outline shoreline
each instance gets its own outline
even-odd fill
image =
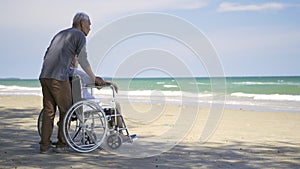
[[[0,129],[1,133],[0,142],[0,168],[120,168],[239,168],[299,168],[300,164],[299,160],[300,156],[300,113],[254,111],[225,109],[224,112],[220,117],[210,117],[210,119],[215,119],[214,127],[207,140],[200,142],[205,132],[209,112],[209,108],[200,108],[198,114],[189,113],[195,110],[195,107],[187,106],[170,105],[160,106],[138,103],[129,104],[123,103],[121,105],[130,133],[138,135],[139,139],[132,145],[123,145],[133,150],[138,149],[140,145],[147,145],[151,156],[140,157],[136,154],[131,157],[125,154],[116,154],[107,151],[101,150],[88,153],[78,153],[74,152],[63,154],[52,153],[50,154],[39,154],[39,138],[36,127],[36,121],[41,107],[42,99],[38,96],[0,96]],[[44,162],[45,159],[52,161],[46,167]],[[158,150],[162,153],[154,154],[150,153],[151,148],[154,152]],[[164,147],[168,143],[174,144],[168,148]],[[171,138],[177,134],[180,135],[176,138]],[[185,134],[181,131],[187,131]],[[153,113],[161,112],[157,114]]]
[[[272,107],[269,105],[256,105],[238,104],[226,103],[226,101],[232,102],[229,99],[225,100],[223,104],[216,103],[215,106],[219,107],[223,107],[223,109],[236,110],[256,111],[259,112],[270,112],[279,113],[283,112],[288,113],[300,113],[300,110],[296,109],[294,105],[290,108],[286,109],[283,107]],[[2,104],[2,107],[9,106],[13,106],[15,105],[12,105],[11,101],[16,99],[21,101],[20,104],[24,101],[28,102],[36,107],[40,106],[42,109],[42,96],[40,95],[0,95],[0,107]],[[211,107],[210,103],[206,103],[202,102],[198,103],[196,102],[190,102],[170,101],[166,101],[162,103],[166,104],[164,105],[177,106],[187,106],[192,107],[207,108]],[[128,99],[123,96],[122,98],[117,98],[118,102],[126,104],[143,104],[147,105],[149,104],[158,105],[162,105],[160,100],[156,100],[152,101],[145,99],[147,100],[130,100],[132,96],[131,95]],[[112,96],[105,94],[107,95],[103,98],[109,98]],[[293,104],[298,104],[293,102],[289,102]],[[38,105],[39,100],[41,100],[39,105]],[[1,103],[2,100],[5,103]],[[24,99],[24,98],[28,98],[29,99]],[[20,106],[21,105],[16,105],[16,106]]]

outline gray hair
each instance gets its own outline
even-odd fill
[[[84,19],[85,20],[90,20],[88,15],[82,12],[79,12],[78,14],[77,12],[73,19],[73,27],[78,26],[76,25],[80,24],[80,21]]]

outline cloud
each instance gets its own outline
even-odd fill
[[[11,27],[17,27],[24,26],[28,25],[28,28],[31,29],[35,26],[40,27],[42,26],[46,28],[53,25],[59,25],[70,24],[71,19],[76,12],[81,11],[87,12],[91,17],[93,19],[101,20],[103,21],[126,14],[136,12],[151,12],[153,11],[160,12],[171,10],[185,10],[198,9],[203,7],[207,5],[207,0],[188,0],[184,1],[178,0],[154,0],[150,1],[146,0],[137,0],[117,1],[95,0],[86,1],[78,0],[74,0],[70,3],[69,1],[61,1],[57,0],[47,1],[38,1],[34,0],[22,1],[12,0],[1,3],[0,9],[0,19],[6,21],[6,25],[9,25]],[[32,22],[35,25],[31,25]]]
[[[270,10],[278,10],[283,9],[285,5],[281,3],[272,2],[268,3],[258,4],[245,5],[241,5],[234,3],[226,2],[224,2],[220,4],[218,10],[220,12],[238,11],[253,11]]]

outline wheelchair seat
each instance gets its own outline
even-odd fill
[[[73,104],[79,101],[83,100],[82,85],[81,79],[79,75],[72,75],[74,76],[70,77],[70,81],[72,94],[72,100]]]

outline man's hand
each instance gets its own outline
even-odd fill
[[[102,86],[106,84],[106,82],[100,77],[96,77],[95,80],[95,85],[100,86]]]
[[[100,89],[105,85],[109,84],[113,86],[117,94],[118,92],[118,86],[114,83],[110,81],[104,80],[100,77],[96,77],[95,79],[95,83],[98,87],[96,88]]]

